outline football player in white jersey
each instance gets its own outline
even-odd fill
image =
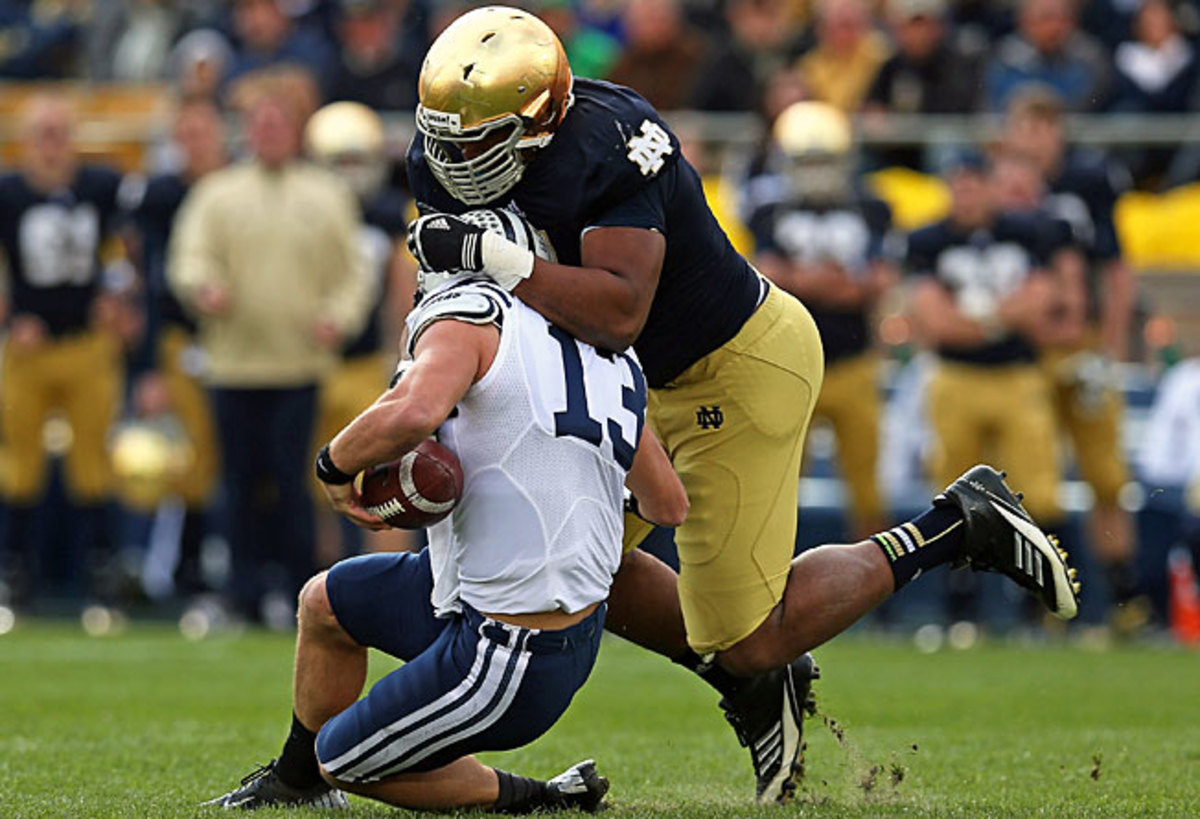
[[[301,593],[292,729],[279,758],[248,777],[241,787],[213,802],[230,808],[278,805],[339,806],[346,790],[406,808],[441,809],[475,807],[511,813],[568,809],[598,810],[608,786],[589,759],[548,781],[528,779],[482,765],[471,753],[518,747],[536,739],[558,719],[592,668],[600,642],[609,584],[621,561],[623,487],[629,486],[645,518],[675,526],[687,515],[687,495],[645,422],[646,386],[640,367],[632,354],[607,354],[574,339],[489,281],[453,281],[429,293],[408,319],[410,361],[380,399],[335,437],[318,458],[317,470],[336,508],[362,525],[376,529],[384,524],[362,507],[351,480],[363,468],[395,459],[434,433],[459,457],[464,473],[464,496],[449,518],[430,530],[431,547],[420,553],[369,554],[342,562],[311,579]],[[407,661],[360,699],[370,646]]]

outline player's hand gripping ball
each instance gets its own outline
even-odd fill
[[[370,468],[364,472],[361,487],[362,506],[369,512],[395,528],[414,529],[427,527],[447,517],[461,498],[463,487],[463,472],[455,454],[430,437],[398,460]]]

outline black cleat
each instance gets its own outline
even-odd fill
[[[762,804],[782,804],[790,801],[803,774],[803,716],[815,712],[815,701],[811,689],[812,681],[819,678],[819,671],[810,654],[805,653],[788,665],[751,678],[734,696],[722,699],[720,705],[743,746],[749,748],[756,777],[756,801]]]
[[[550,803],[553,810],[569,810],[576,809],[589,813],[594,813],[604,809],[603,800],[610,787],[609,780],[597,773],[594,761],[589,759],[575,765],[549,780],[547,784],[551,795]]]
[[[934,506],[954,506],[962,512],[966,529],[965,564],[977,571],[992,571],[1002,573],[1040,599],[1053,615],[1065,620],[1077,615],[1079,584],[1074,580],[1075,571],[1067,566],[1065,550],[1058,548],[1057,541],[1040,529],[1021,505],[1019,495],[1013,493],[1004,481],[1005,475],[986,465],[975,465],[934,499]]]
[[[342,791],[333,788],[323,782],[310,788],[300,789],[294,788],[281,781],[275,769],[275,759],[254,771],[241,780],[241,786],[231,792],[202,804],[230,809],[254,810],[262,807],[283,807],[290,806],[312,808],[342,809],[349,807],[348,799]]]

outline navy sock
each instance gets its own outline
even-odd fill
[[[887,558],[893,574],[895,589],[898,590],[925,570],[954,561],[959,555],[965,542],[965,528],[963,516],[958,509],[948,506],[939,506],[932,508],[910,521],[871,537]]]
[[[7,506],[5,526],[0,533],[0,583],[7,585],[13,603],[23,605],[28,602],[33,593],[38,573],[38,567],[34,559],[38,551],[35,542],[36,507],[28,505],[14,503]]]
[[[1123,604],[1128,602],[1138,594],[1136,569],[1131,559],[1119,559],[1104,565],[1104,570],[1114,602],[1118,604]]]
[[[281,781],[294,788],[303,789],[311,788],[322,782],[315,747],[316,733],[305,727],[294,713],[292,726],[279,758],[275,765],[275,770]]]
[[[546,782],[509,773],[498,769],[494,769],[498,778],[499,794],[492,808],[496,812],[514,814],[523,814],[530,813],[554,806],[550,791]]]
[[[674,663],[678,664],[692,671],[724,697],[732,697],[740,690],[743,680],[731,674],[720,666],[715,659],[707,662],[699,655],[690,650],[684,655],[673,659]]]

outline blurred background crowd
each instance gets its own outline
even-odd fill
[[[1187,608],[1189,551],[1200,565],[1200,360],[1200,241],[1200,148],[1191,139],[1200,105],[1200,7],[1166,0],[541,0],[528,5],[560,34],[576,74],[631,85],[670,116],[728,234],[762,272],[811,307],[823,331],[828,372],[802,480],[800,548],[884,529],[977,459],[1001,463],[1026,492],[1029,508],[1083,563],[1086,632],[1098,637],[1161,634],[1182,618],[1200,630],[1200,611]],[[291,627],[296,590],[314,569],[361,550],[412,548],[406,532],[365,539],[325,514],[310,478],[312,453],[385,387],[415,283],[402,235],[413,210],[402,173],[421,61],[429,42],[469,4],[451,0],[0,0],[0,244],[6,264],[0,411],[0,627],[16,613],[141,611],[182,615],[200,632],[224,621]],[[1005,589],[953,572],[941,592],[903,593],[875,619],[880,626],[968,643],[980,631],[1039,631]]]

